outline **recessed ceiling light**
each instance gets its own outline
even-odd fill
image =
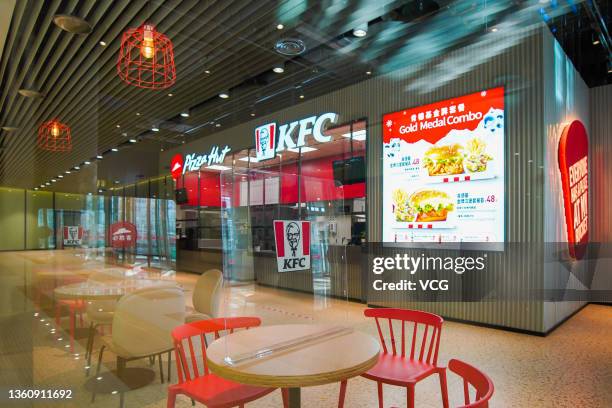
[[[364,37],[367,35],[368,26],[366,22],[365,24],[362,24],[357,27],[353,29],[353,34],[354,36],[359,38]]]
[[[103,47],[107,45],[108,44],[104,41],[100,41],[99,44],[99,45],[103,46]]]
[[[215,126],[216,127],[221,127],[221,124],[220,123],[216,123]]]
[[[229,98],[229,92],[227,91],[221,91],[218,95],[220,98],[225,99]]]
[[[278,23],[276,27],[279,31],[280,30],[284,29],[284,25],[279,23],[279,25]]]
[[[272,69],[274,73],[280,74],[285,72],[284,64],[279,64],[275,66]]]
[[[71,174],[71,171],[67,170],[66,172],[65,170],[65,174]]]
[[[204,70],[204,73],[209,74],[212,72],[209,70]]]
[[[257,115],[253,112],[251,112],[250,115],[251,117],[255,117]]]
[[[159,128],[155,127],[153,127],[150,129],[154,132],[158,132],[159,130]]]
[[[116,128],[119,128],[122,127],[118,124],[117,123]]]
[[[98,193],[102,193],[103,191],[104,190],[100,189],[99,188]]]
[[[600,44],[600,43],[599,39],[594,39],[592,43],[594,44],[592,45],[596,45]]]
[[[52,184],[48,182],[45,183],[46,186],[50,186]]]
[[[131,143],[135,143],[138,141],[135,139],[130,139],[129,142]]]
[[[142,115],[138,112],[137,111],[136,116],[139,116]]]
[[[172,97],[173,95],[173,93],[168,93],[167,96]]]
[[[367,74],[365,75],[371,75],[372,73],[372,72],[368,70],[369,71],[364,72]]]
[[[40,188],[44,188],[44,186],[46,185],[42,184],[41,183]]]
[[[35,187],[34,190],[36,191],[40,188],[37,187]]]
[[[492,29],[491,27],[491,32],[497,32],[498,30],[498,28],[494,27]]]
[[[118,148],[111,148],[112,153],[113,152],[117,152],[118,150]]]
[[[103,156],[102,155],[98,155],[97,154],[96,159],[103,159]]]
[[[304,99],[305,97],[305,95],[304,94],[300,94],[299,97],[300,99]]]
[[[58,181],[56,179],[52,179],[51,182],[54,183]]]
[[[191,115],[187,112],[183,112],[179,115],[181,116],[184,117],[188,117]]]
[[[163,152],[164,152],[164,148],[161,148],[160,151]]]
[[[87,165],[91,164],[91,162],[89,161],[84,161],[84,164]]]
[[[60,174],[61,175],[56,176],[61,179],[61,178],[65,177],[64,176]]]
[[[79,170],[80,168],[80,166],[74,166],[75,171],[76,170]]]

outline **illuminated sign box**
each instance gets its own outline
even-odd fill
[[[423,106],[383,115],[383,241],[395,243],[419,243],[504,242],[505,221],[504,174],[504,87],[499,87]]]

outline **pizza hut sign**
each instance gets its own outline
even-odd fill
[[[565,221],[567,233],[569,254],[575,259],[583,259],[588,241],[589,212],[588,193],[588,138],[585,127],[581,122],[575,120],[564,129],[559,142],[558,157],[562,185],[565,214]]]
[[[310,221],[294,221],[274,220],[274,224],[277,258],[277,262],[278,272],[289,272],[310,269]]]
[[[114,223],[110,227],[110,234],[111,246],[114,248],[127,248],[132,247],[136,245],[137,237],[137,232],[136,227],[133,223],[122,221]]]

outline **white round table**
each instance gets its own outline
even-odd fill
[[[146,279],[120,279],[118,280],[111,280],[103,282],[91,281],[86,281],[62,286],[55,288],[54,293],[57,299],[101,300],[117,299],[128,293],[130,293],[136,290],[148,287],[165,286],[179,286],[174,280]]]
[[[207,358],[210,369],[218,376],[245,384],[268,387],[289,388],[289,407],[300,407],[300,387],[319,385],[341,381],[364,373],[377,363],[380,350],[379,342],[371,336],[359,331],[336,325],[310,324],[264,326],[240,331],[224,336],[210,344],[207,349]]]

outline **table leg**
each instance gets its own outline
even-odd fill
[[[301,389],[299,388],[289,388],[289,408],[300,408],[301,406]]]

